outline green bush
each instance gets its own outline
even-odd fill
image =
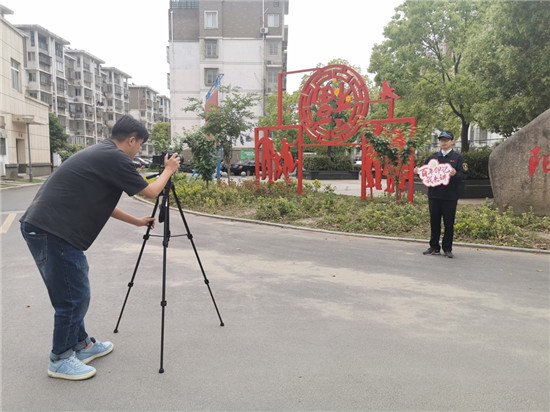
[[[481,148],[476,148],[464,153],[461,153],[464,159],[468,166],[469,179],[489,179],[488,169],[489,157],[493,149],[486,147]]]
[[[342,171],[348,171],[353,170],[353,167],[351,159],[348,155],[341,155],[332,157],[325,155],[319,155],[315,156],[309,156],[304,158],[303,163],[303,167],[307,170],[319,170]]]
[[[307,170],[331,170],[332,163],[329,156],[319,155],[314,156],[308,156],[303,159],[303,167]]]
[[[304,183],[302,195],[297,195],[297,185],[295,179],[289,184],[284,181],[278,181],[272,184],[248,180],[238,184],[233,181],[229,184],[224,180],[206,186],[204,181],[189,180],[184,173],[175,176],[176,191],[179,199],[184,208],[202,212],[270,221],[336,231],[425,239],[429,239],[429,214],[427,196],[416,193],[414,203],[398,202],[390,195],[377,197],[363,201],[357,196],[345,196],[336,194],[331,186],[317,181]],[[550,218],[536,216],[532,212],[515,215],[511,208],[502,214],[492,201],[488,201],[481,205],[461,205],[457,211],[455,226],[455,241],[545,249],[550,247],[546,237],[550,230]]]

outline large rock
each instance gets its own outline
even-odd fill
[[[523,128],[494,149],[489,158],[489,172],[495,203],[501,211],[509,207],[513,208],[514,213],[528,212],[532,206],[534,214],[550,216],[550,110],[547,110]]]

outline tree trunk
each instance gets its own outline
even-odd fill
[[[469,128],[470,124],[468,123],[463,119],[461,121],[461,152],[468,152],[469,150],[469,139],[468,141]]]

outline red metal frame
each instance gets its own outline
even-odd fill
[[[373,188],[381,190],[382,175],[386,175],[386,192],[398,191],[399,196],[408,183],[408,200],[412,202],[414,197],[414,152],[405,166],[399,165],[400,183],[399,187],[395,187],[391,175],[386,168],[382,171],[379,157],[364,135],[364,128],[373,127],[376,135],[395,135],[391,143],[394,147],[403,148],[406,139],[414,136],[416,125],[416,118],[394,118],[394,101],[400,98],[389,85],[387,81],[383,82],[380,99],[370,100],[367,86],[360,74],[346,65],[330,65],[325,67],[286,72],[279,72],[278,77],[278,126],[255,128],[255,142],[256,182],[267,179],[271,183],[283,176],[290,183],[289,173],[297,167],[298,193],[302,194],[302,177],[303,151],[305,147],[328,146],[360,146],[362,150],[361,199],[366,200],[366,189],[370,187],[370,196],[373,197]],[[283,75],[313,72],[302,88],[298,106],[300,125],[283,125]],[[275,150],[270,135],[271,131],[293,129],[298,130],[298,138],[292,143],[284,142],[280,153]],[[366,120],[369,104],[388,103],[388,119]],[[294,161],[288,149],[293,146],[298,146],[298,159]],[[410,135],[405,138],[399,125],[410,125]],[[362,132],[360,142],[347,142],[360,131]],[[392,129],[384,126],[395,125]],[[306,137],[314,143],[306,141]],[[372,177],[373,168],[375,173]]]

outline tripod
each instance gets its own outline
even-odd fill
[[[203,276],[204,282],[207,286],[209,292],[222,327],[224,324],[216,303],[196,248],[188,225],[179,200],[176,193],[171,176],[161,194],[157,197],[151,217],[155,216],[160,200],[159,223],[163,223],[164,230],[163,235],[163,254],[162,277],[162,299],[160,304],[162,308],[161,325],[160,367],[159,373],[164,373],[163,363],[164,353],[165,308],[167,304],[166,297],[166,274],[167,250],[171,236],[170,227],[170,217],[169,213],[170,207],[170,193],[172,193],[175,200],[186,230],[186,235],[177,235],[173,237],[186,236],[190,241],[192,246]],[[131,289],[133,285],[146,243],[150,236],[156,236],[149,234],[153,223],[150,223],[147,228],[138,258],[133,272],[119,317],[113,333],[118,333],[118,329]]]

